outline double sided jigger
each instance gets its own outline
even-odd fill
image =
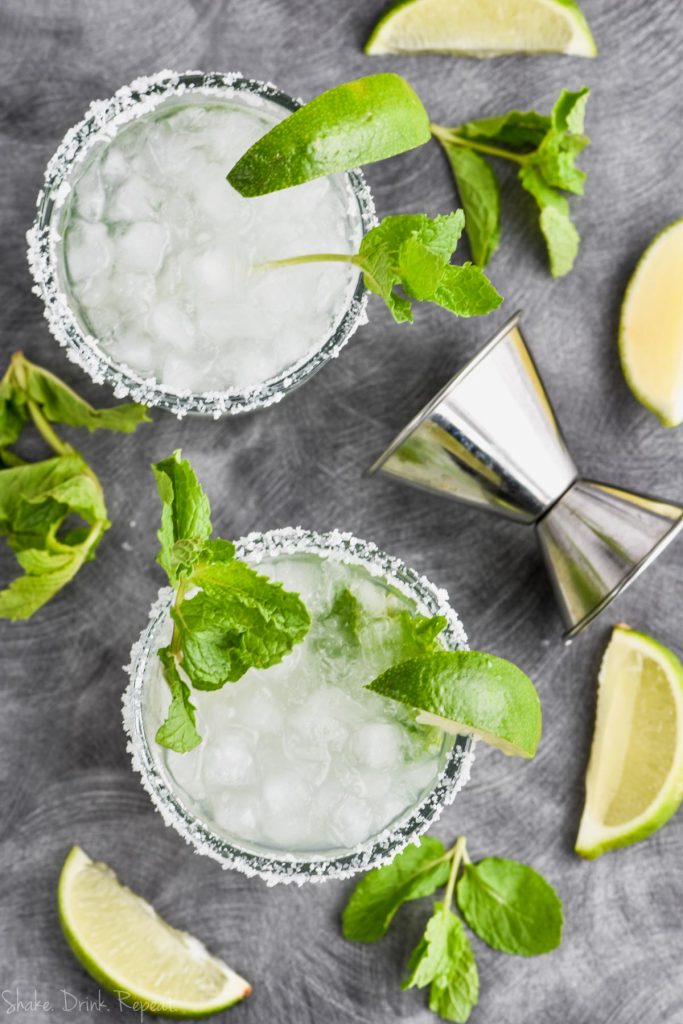
[[[567,449],[539,375],[520,330],[518,312],[462,371],[458,373],[406,427],[368,470],[369,475],[379,471],[394,478],[535,527],[565,625],[565,638],[570,641],[646,568],[676,535],[683,524],[683,508],[678,505],[581,478]]]

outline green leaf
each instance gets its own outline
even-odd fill
[[[446,266],[443,276],[434,296],[434,301],[456,315],[462,317],[468,317],[482,315],[496,308],[502,303],[503,299],[488,279],[482,269],[469,263],[459,266]]]
[[[369,943],[380,939],[385,933],[397,910],[406,902],[430,895],[447,883],[450,863],[439,859],[444,857],[445,851],[442,843],[433,837],[423,836],[418,845],[410,845],[389,864],[371,871],[358,883],[344,911],[342,921],[343,934],[347,940]]]
[[[344,586],[339,589],[336,593],[329,611],[319,619],[324,625],[325,633],[328,633],[331,624],[335,626],[343,644],[355,651],[361,647],[360,634],[365,617],[362,604],[349,588]]]
[[[22,380],[27,398],[37,403],[48,420],[75,427],[83,427],[92,432],[98,429],[104,429],[127,433],[134,432],[141,423],[151,422],[147,409],[144,405],[129,403],[106,409],[95,409],[52,373],[23,358],[22,373]]]
[[[16,621],[28,619],[72,580],[87,558],[82,547],[76,547],[72,551],[57,553],[39,549],[23,549],[17,553],[17,558],[25,573],[12,581],[9,586],[0,592],[0,617]]]
[[[456,915],[449,911],[445,953],[446,965],[444,970],[433,978],[430,989],[429,1008],[443,1019],[458,1024],[465,1024],[478,1000],[479,990],[479,978],[473,952],[461,921]],[[441,905],[436,903],[434,913],[440,913]]]
[[[166,572],[172,584],[177,582],[181,576],[189,574],[211,532],[211,516],[209,502],[189,462],[182,459],[180,450],[176,450],[172,456],[152,466],[162,504],[161,526],[157,534],[161,547],[157,560]],[[178,542],[192,542],[177,548]]]
[[[461,920],[451,911],[445,909],[443,903],[435,902],[433,915],[427,923],[423,937],[411,956],[408,966],[408,976],[402,984],[403,989],[431,985],[429,1008],[446,1020],[458,1022],[462,1024],[468,1020],[471,1011],[478,1001],[479,985],[478,974],[472,950]]]
[[[518,111],[511,111],[503,115],[469,121],[452,130],[458,134],[472,141],[495,144],[509,149],[514,152],[532,151],[538,147],[551,127],[551,118],[533,111],[522,112]]]
[[[23,619],[30,617],[74,577],[84,562],[91,559],[102,534],[109,526],[101,488],[84,461],[78,454],[74,453],[38,462],[0,470],[0,532],[14,551],[24,574],[13,581],[0,595],[0,617]],[[67,517],[78,514],[89,526],[84,529],[71,529],[61,538],[59,531]]]
[[[567,131],[575,135],[583,134],[586,105],[591,90],[586,86],[575,92],[563,90],[552,111],[552,123],[556,130],[562,132]]]
[[[367,287],[385,300],[397,322],[412,321],[411,297],[420,301],[431,301],[458,315],[461,308],[466,316],[486,313],[500,304],[501,298],[482,273],[458,273],[462,268],[451,266],[450,259],[460,237],[465,223],[463,211],[458,210],[450,214],[432,219],[422,214],[387,217],[363,238],[358,256],[353,259],[362,270]],[[398,295],[394,290],[397,285],[403,289],[405,296]]]
[[[488,162],[475,151],[456,145],[448,145],[444,141],[443,145],[454,175],[458,192],[465,214],[465,227],[474,262],[484,268],[498,247],[500,239],[500,192],[496,175]]]
[[[281,583],[271,581],[239,560],[196,563],[189,579],[190,585],[201,588],[196,595],[183,601],[181,608],[173,612],[183,655],[183,667],[195,688],[202,689],[216,689],[239,679],[251,668],[266,668],[281,661],[306,634],[310,626],[310,616],[299,595],[284,590]]]
[[[550,134],[527,166],[537,168],[548,185],[577,194],[583,194],[586,173],[575,166],[575,158],[587,145],[588,140],[583,137]]]
[[[155,738],[157,743],[162,746],[180,753],[189,752],[201,742],[201,737],[196,728],[196,709],[190,699],[190,689],[180,677],[174,656],[169,646],[158,650],[158,656],[161,662],[164,676],[171,691],[172,698],[167,717],[157,731]]]
[[[569,217],[569,205],[566,199],[547,184],[538,170],[533,167],[523,167],[519,173],[519,179],[523,187],[535,198],[540,210],[539,223],[546,242],[549,256],[551,272],[554,277],[564,276],[572,269],[580,244],[580,235]]]
[[[476,864],[467,864],[457,884],[457,901],[460,909],[472,930],[490,946],[509,954],[533,956],[548,952],[560,945],[563,921],[562,904],[553,887],[532,868],[515,861],[499,858],[487,858]]]
[[[15,443],[18,439],[28,418],[28,414],[21,393],[17,388],[11,376],[11,371],[8,371],[0,382],[0,447],[6,447]]]
[[[445,616],[436,616],[428,617],[418,613],[411,615],[406,609],[402,609],[391,618],[398,628],[395,643],[400,660],[405,660],[443,649],[437,638],[447,624]]]

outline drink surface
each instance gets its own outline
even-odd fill
[[[222,838],[249,849],[304,854],[322,854],[349,850],[380,833],[410,811],[432,789],[452,744],[438,732],[415,724],[411,709],[363,689],[366,684],[406,654],[401,613],[416,611],[413,602],[363,567],[304,553],[264,559],[259,569],[301,595],[314,620],[309,634],[282,663],[266,670],[250,670],[240,681],[211,693],[192,691],[202,743],[189,754],[178,754],[155,745],[153,737],[168,705],[168,690],[156,659],[150,659],[145,689],[145,732],[158,765],[185,806]],[[339,614],[334,612],[335,601],[346,587],[362,605],[356,644]],[[171,628],[155,642],[161,647]]]
[[[115,361],[176,390],[202,392],[244,388],[272,378],[316,351],[334,332],[352,300],[359,274],[351,265],[323,263],[267,270],[254,267],[267,260],[314,252],[354,252],[362,236],[361,217],[350,186],[342,174],[255,199],[243,199],[226,181],[226,174],[238,157],[284,115],[282,109],[263,97],[235,98],[177,97],[119,129],[112,139],[98,144],[77,177],[59,223],[63,240],[63,274],[72,305],[85,330],[97,339],[103,351]]]

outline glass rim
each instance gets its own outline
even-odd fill
[[[131,650],[127,685],[123,695],[123,723],[133,768],[165,823],[173,827],[197,852],[218,861],[224,869],[235,869],[248,876],[258,876],[270,885],[346,878],[389,862],[410,843],[414,843],[433,825],[469,779],[476,744],[471,736],[456,737],[430,792],[382,831],[342,854],[321,855],[254,852],[219,836],[209,825],[185,806],[157,765],[144,729],[142,700],[147,668],[157,630],[166,618],[173,590],[164,586],[150,610],[148,623]],[[444,590],[437,587],[399,559],[382,552],[375,544],[337,530],[322,534],[296,527],[249,534],[236,542],[237,556],[257,565],[264,557],[300,553],[334,557],[346,564],[360,564],[417,603],[419,610],[444,616],[448,622],[442,634],[449,649],[469,649],[466,633]]]
[[[251,385],[199,392],[175,388],[144,377],[122,363],[118,363],[102,350],[97,339],[81,327],[58,276],[58,234],[54,220],[71,190],[69,179],[72,171],[107,130],[116,129],[155,109],[170,98],[198,94],[231,96],[240,92],[260,96],[291,112],[304,104],[270,83],[244,77],[238,72],[211,72],[189,71],[182,73],[165,70],[149,76],[141,77],[122,87],[109,99],[93,101],[80,121],[68,130],[46,167],[43,184],[36,201],[37,215],[27,235],[27,257],[35,294],[42,299],[49,330],[70,361],[76,363],[95,383],[109,385],[117,398],[126,398],[174,413],[179,418],[191,413],[217,418],[225,414],[237,414],[270,406],[306,381],[331,359],[337,356],[356,330],[367,321],[367,292],[361,272],[341,319],[332,333],[318,347],[267,380]],[[377,223],[373,198],[361,169],[344,172],[349,194],[357,204],[363,236]]]

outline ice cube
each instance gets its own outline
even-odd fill
[[[218,826],[226,832],[228,836],[247,840],[255,838],[258,830],[258,822],[255,808],[259,795],[252,790],[237,792],[226,791],[214,797],[211,802],[213,818]]]
[[[130,172],[129,165],[124,155],[116,145],[112,144],[109,147],[101,163],[101,173],[104,180],[109,185],[118,183],[124,180]]]
[[[249,692],[239,705],[239,720],[244,726],[253,730],[258,734],[276,734],[282,732],[283,712],[280,702],[276,700],[271,691],[264,687]]]
[[[269,774],[263,781],[263,796],[266,808],[275,817],[303,815],[309,808],[312,796],[311,786],[297,773],[289,768],[283,768],[280,772]]]
[[[125,364],[131,369],[144,376],[149,375],[153,372],[154,364],[154,349],[151,339],[142,330],[132,327],[127,329],[117,331],[116,336],[109,346],[109,352],[118,363]]]
[[[127,179],[116,190],[108,206],[108,217],[112,220],[131,221],[143,221],[153,217],[155,210],[159,204],[159,198],[157,190],[142,178],[136,177]]]
[[[346,700],[346,696],[334,687],[322,686],[312,693],[303,705],[297,708],[289,715],[285,732],[291,731],[313,741],[322,747],[335,751],[341,750],[348,738],[351,713],[345,703],[342,707],[341,699]]]
[[[208,793],[222,787],[246,785],[254,776],[254,755],[252,741],[248,733],[238,728],[231,728],[216,734],[213,730],[203,754],[202,765],[202,775],[204,784]]]
[[[368,723],[357,730],[351,738],[350,747],[351,752],[358,762],[371,768],[381,770],[396,768],[401,764],[403,757],[402,731],[399,727],[388,723]]]
[[[184,789],[187,794],[195,797],[202,791],[201,774],[201,752],[196,748],[193,752],[181,753],[171,751],[165,752],[166,761],[170,773],[176,782]]]
[[[66,260],[69,276],[73,282],[81,282],[107,269],[111,261],[112,247],[105,224],[77,221],[68,231],[65,242]]]
[[[167,242],[165,230],[161,225],[150,221],[143,221],[133,224],[117,237],[115,258],[117,269],[129,272],[154,273],[158,271],[163,260]]]
[[[193,287],[200,291],[203,302],[219,301],[228,298],[239,302],[244,292],[248,268],[243,259],[230,246],[213,246],[198,254],[194,259],[191,270],[191,282]]]
[[[77,214],[82,218],[91,221],[98,221],[104,213],[106,197],[104,185],[102,184],[97,168],[90,168],[80,179],[76,184],[74,197]]]
[[[187,314],[178,303],[170,299],[166,299],[155,303],[150,310],[148,324],[150,332],[160,344],[172,346],[177,352],[185,354],[190,358],[195,347],[195,335],[192,322]]]
[[[211,368],[211,364],[203,354],[197,353],[194,359],[189,356],[171,352],[163,358],[160,373],[160,379],[162,383],[179,392],[188,392],[201,393],[214,388],[214,378]]]
[[[331,831],[341,846],[350,849],[367,840],[372,833],[374,825],[372,807],[366,799],[348,796],[333,811],[330,819]]]

